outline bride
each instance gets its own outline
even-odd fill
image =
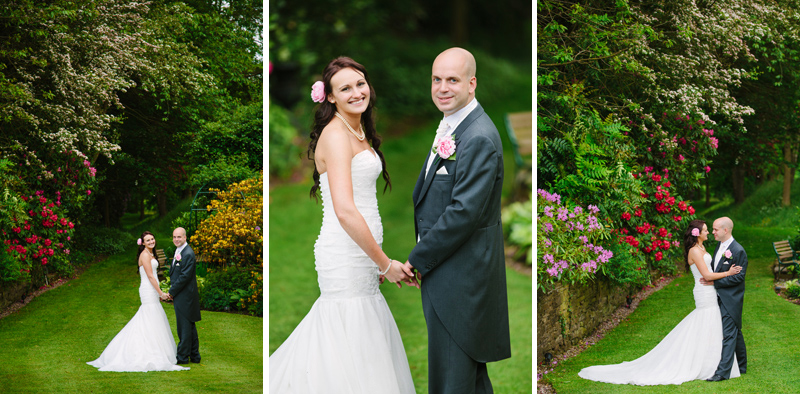
[[[145,230],[137,241],[139,245],[137,257],[140,280],[139,292],[141,305],[137,312],[121,331],[116,335],[102,353],[98,359],[86,363],[104,371],[127,372],[168,371],[190,370],[190,368],[176,365],[176,357],[177,347],[166,315],[158,299],[166,299],[166,294],[161,291],[158,285],[157,272],[158,262],[153,253],[156,242],[152,233]]]
[[[688,315],[652,350],[636,360],[613,365],[592,366],[583,369],[578,373],[581,378],[602,382],[620,384],[653,385],[680,384],[687,381],[709,378],[713,376],[720,361],[722,348],[722,321],[715,288],[711,285],[705,286],[699,283],[701,278],[711,281],[741,272],[741,267],[733,266],[729,271],[716,273],[711,270],[711,256],[706,250],[703,244],[709,234],[706,224],[700,220],[693,220],[689,224],[684,236],[684,251],[686,261],[694,277],[694,287],[693,292],[696,308]],[[738,364],[734,362],[730,377],[739,377]]]
[[[415,392],[406,355],[398,329],[386,302],[379,289],[379,283],[385,278],[399,286],[401,281],[418,287],[412,273],[399,262],[391,259],[382,251],[383,231],[376,198],[376,180],[381,173],[389,188],[390,183],[373,118],[375,95],[364,67],[350,58],[341,57],[331,61],[323,71],[323,80],[314,84],[311,99],[322,104],[317,107],[308,151],[315,163],[313,197],[321,190],[323,205],[322,226],[315,247],[315,262],[321,294],[309,312],[287,339],[269,358],[269,393],[411,394]]]

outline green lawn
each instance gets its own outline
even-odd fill
[[[133,373],[100,372],[85,362],[96,359],[111,340],[136,312],[140,304],[138,292],[139,277],[136,271],[135,248],[130,246],[126,251],[93,265],[78,278],[45,293],[17,312],[0,321],[0,392],[29,392],[130,393],[261,392],[263,387],[263,323],[261,318],[216,312],[202,311],[202,321],[197,323],[202,364],[190,364],[190,371]],[[164,220],[154,229],[161,249],[169,239],[168,221]],[[162,304],[177,342],[174,310],[171,304]]]
[[[321,206],[307,197],[311,183],[306,182],[275,187],[270,193],[269,220],[269,348],[270,355],[284,341],[309,310],[319,295],[314,261],[313,248],[321,222]],[[411,131],[401,138],[386,138],[382,147],[392,179],[393,191],[383,194],[379,192],[379,207],[384,229],[384,250],[393,259],[405,261],[414,244],[413,210],[411,194],[439,119],[431,119],[430,123]],[[512,358],[489,365],[489,371],[496,393],[529,393],[532,389],[532,278],[507,269],[512,348]],[[400,289],[386,283],[381,288],[400,330],[418,394],[427,392],[427,333],[418,289],[406,288]],[[506,185],[510,186],[510,180],[513,176],[513,157],[508,150],[505,154],[506,166]],[[484,105],[487,111],[503,134],[502,112],[493,110],[491,105]],[[529,102],[516,108],[503,107],[506,112],[529,110]]]
[[[693,285],[691,275],[685,274],[641,303],[634,313],[595,345],[578,356],[563,362],[550,374],[545,375],[544,380],[551,383],[558,394],[571,393],[781,393],[797,392],[800,381],[793,368],[799,362],[796,344],[800,329],[796,323],[800,318],[800,307],[786,301],[774,293],[771,269],[774,254],[771,242],[796,235],[796,227],[769,227],[769,223],[788,222],[785,218],[765,219],[772,215],[794,215],[796,207],[759,209],[746,201],[743,208],[722,206],[716,210],[698,215],[711,220],[727,214],[736,222],[733,234],[735,239],[746,248],[749,260],[743,316],[743,330],[748,352],[748,373],[739,378],[717,383],[694,381],[677,386],[649,386],[615,385],[584,380],[576,375],[582,368],[593,365],[613,364],[638,358],[651,349],[684,317],[695,307],[691,290]],[[706,245],[713,247],[713,240]]]

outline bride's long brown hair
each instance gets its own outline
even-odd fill
[[[338,57],[330,62],[323,71],[322,80],[324,84],[325,98],[332,93],[331,78],[342,69],[349,68],[356,70],[363,75],[370,89],[370,98],[367,108],[361,117],[366,138],[379,157],[383,166],[382,177],[386,182],[384,192],[392,187],[383,154],[379,148],[381,144],[381,138],[377,135],[373,110],[377,99],[366,69],[360,64],[348,57]],[[315,164],[313,175],[314,184],[310,191],[310,196],[317,199],[320,185],[319,181],[320,175],[314,161],[314,155],[319,138],[323,130],[331,121],[336,111],[336,105],[324,99],[315,110],[314,121],[310,135],[311,140],[308,147],[307,156]]]
[[[683,242],[684,250],[685,267],[687,271],[689,270],[688,257],[689,250],[699,242],[698,238],[699,236],[692,235],[692,229],[698,229],[700,233],[705,223],[703,220],[696,219],[691,221],[688,226],[684,234],[684,238]]]

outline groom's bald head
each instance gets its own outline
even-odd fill
[[[722,217],[715,220],[713,224],[713,232],[714,236],[717,241],[723,242],[729,239],[732,235],[733,223],[731,219],[727,217]]]

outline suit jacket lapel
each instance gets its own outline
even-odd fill
[[[717,244],[712,255],[712,270],[713,272],[717,272],[717,267],[718,269],[719,264],[716,263],[716,255],[718,250],[719,250],[721,243],[722,242],[717,242]]]
[[[423,184],[419,193],[415,201],[415,207],[419,204],[424,197],[434,177],[439,164],[441,164],[441,158],[437,156],[429,169],[427,176],[425,174],[425,166],[427,163],[428,156],[426,156],[426,161],[421,172],[421,176],[425,176],[424,183]],[[459,125],[453,133],[455,137],[456,151],[456,156],[458,153],[458,147],[460,143],[460,138],[465,130],[469,127],[473,121],[483,114],[484,112],[480,104],[476,106]]]

